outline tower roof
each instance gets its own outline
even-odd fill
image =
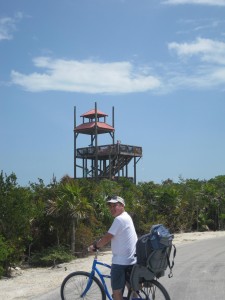
[[[81,117],[89,118],[90,119],[94,119],[95,117],[95,109],[93,109],[81,115]],[[98,110],[97,111],[97,117],[103,117],[108,116],[108,115]]]
[[[84,123],[78,126],[74,129],[75,132],[80,133],[87,134],[91,134],[89,135],[95,134],[95,122],[87,122],[89,123]],[[114,132],[115,129],[111,126],[103,122],[97,122],[97,134],[107,133],[112,132]]]

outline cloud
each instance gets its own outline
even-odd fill
[[[13,19],[11,18],[5,17],[0,19],[0,41],[5,40],[11,40],[13,37],[12,33],[15,29],[15,23]]]
[[[195,71],[183,73],[181,72],[174,72],[173,77],[167,77],[168,81],[165,81],[164,89],[162,89],[162,93],[167,93],[181,89],[198,90],[211,90],[215,88],[221,87],[221,90],[224,90],[225,80],[225,68],[223,67],[215,68],[211,68],[202,66],[198,66]]]
[[[183,4],[195,4],[202,5],[219,6],[225,6],[225,0],[166,0],[161,3],[174,5]]]
[[[34,73],[28,75],[22,74],[16,71],[11,71],[11,77],[13,83],[20,86],[24,89],[31,92],[51,91],[57,91],[78,92],[94,94],[95,93],[124,93],[143,92],[159,88],[161,80],[147,73],[145,68],[137,68],[129,62],[113,62],[107,63],[95,62],[90,60],[84,61],[53,59],[46,57],[38,57],[33,60],[35,67],[44,69],[44,72]]]
[[[13,39],[13,34],[16,30],[16,23],[23,18],[23,14],[20,12],[17,12],[13,18],[9,17],[4,17],[0,18],[0,41],[5,40],[9,40]]]
[[[198,38],[194,41],[189,43],[181,43],[173,42],[168,44],[168,47],[170,50],[175,52],[180,60],[177,65],[178,66],[176,71],[174,67],[174,73],[167,82],[167,86],[172,90],[180,88],[201,88],[207,89],[220,86],[224,88],[225,80],[225,43],[208,39]]]
[[[142,92],[151,91],[155,93],[165,94],[180,89],[204,89],[223,88],[225,84],[225,43],[220,41],[203,38],[198,38],[192,41],[180,43],[176,42],[172,42],[168,44],[168,48],[172,54],[175,54],[175,60],[171,61],[166,64],[154,64],[154,68],[147,66],[138,67],[128,61],[116,62],[98,62],[90,60],[80,61],[75,60],[55,59],[48,57],[38,57],[33,60],[34,66],[40,71],[29,74],[23,74],[17,71],[11,71],[11,77],[12,83],[17,85],[30,92],[57,91],[84,93],[94,94],[98,93],[117,94]]]
[[[168,47],[170,50],[174,50],[178,55],[180,57],[188,57],[186,56],[192,57],[196,55],[200,56],[200,60],[203,61],[210,63],[214,63],[218,64],[225,65],[225,43],[223,42],[211,40],[212,39],[197,38],[194,42],[188,43],[177,43],[175,42],[169,43]]]

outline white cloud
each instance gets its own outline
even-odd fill
[[[221,86],[223,88],[225,84],[225,43],[208,39],[199,38],[194,41],[189,43],[180,43],[174,42],[169,44],[168,48],[176,53],[181,60],[176,64],[180,67],[174,68],[173,76],[167,76],[168,79],[167,86],[172,90],[180,88],[201,88],[208,89]]]
[[[194,42],[188,43],[179,43],[173,42],[168,45],[169,50],[173,50],[181,57],[185,57],[189,56],[190,57],[196,55],[200,56],[200,60],[203,61],[210,63],[213,63],[225,65],[225,43],[223,42],[211,40],[212,39],[197,38]]]
[[[166,0],[162,2],[165,4],[171,4],[175,5],[180,4],[194,4],[203,5],[220,6],[225,6],[225,0]]]
[[[169,92],[179,89],[189,89],[191,90],[202,89],[206,90],[220,87],[224,90],[225,80],[225,69],[224,67],[214,68],[210,68],[198,66],[196,69],[192,70],[193,71],[188,73],[177,72],[173,77],[168,79],[168,81],[165,86],[165,90],[166,92],[171,91]]]
[[[0,41],[3,40],[11,40],[13,36],[12,33],[15,29],[15,24],[13,19],[11,18],[5,17],[0,19]]]
[[[104,63],[89,61],[64,60],[60,59],[52,59],[48,57],[38,57],[34,59],[34,64],[36,67],[45,69],[43,73],[34,73],[27,75],[22,74],[16,71],[12,71],[11,74],[12,82],[31,92],[48,91],[52,90],[57,91],[79,92],[88,93],[125,93],[142,92],[159,88],[160,82],[158,78],[146,73],[146,68],[142,68],[137,69],[129,62],[122,62]]]
[[[13,38],[13,34],[16,30],[16,24],[19,20],[23,18],[23,14],[20,12],[17,12],[13,18],[9,17],[4,17],[0,18],[0,41],[5,40],[10,40]]]

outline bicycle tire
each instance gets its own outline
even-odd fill
[[[130,290],[128,294],[128,300],[140,299],[145,300],[171,300],[169,295],[167,291],[161,283],[160,283],[156,280],[152,280],[150,281],[144,281],[142,285],[141,289],[135,292],[135,291]]]
[[[92,282],[90,287],[85,295],[81,296],[87,286],[88,280],[90,279],[91,273],[81,271],[77,271],[70,274],[63,280],[60,291],[61,297],[62,300],[78,300],[82,299],[89,300],[106,300],[106,295],[103,287],[99,279],[94,276],[92,279]]]

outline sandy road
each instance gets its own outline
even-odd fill
[[[70,273],[77,270],[89,270],[93,259],[92,255],[88,257],[80,259],[76,259],[69,263],[62,264],[58,267],[53,269],[51,268],[30,268],[25,270],[21,270],[17,272],[16,276],[10,279],[4,279],[0,280],[0,300],[9,300],[18,299],[22,300],[31,299],[38,299],[37,297],[42,295],[47,294],[51,291],[59,288],[64,278]],[[174,241],[175,245],[178,245],[186,243],[191,243],[197,240],[212,239],[216,237],[225,236],[225,230],[220,232],[203,232],[175,234],[175,239]],[[111,251],[103,252],[103,255],[98,257],[100,260],[110,264],[111,262]]]

